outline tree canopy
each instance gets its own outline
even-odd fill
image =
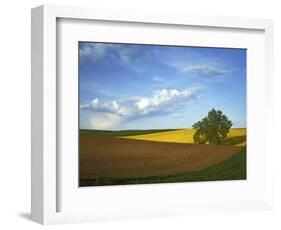
[[[199,144],[203,144],[207,143],[214,144],[223,144],[226,138],[229,131],[233,124],[232,121],[229,120],[227,116],[222,113],[222,111],[213,109],[212,110],[208,112],[208,116],[197,122],[192,126],[196,130],[193,137],[194,141],[194,143]]]

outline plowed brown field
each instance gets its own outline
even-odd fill
[[[80,179],[104,177],[140,177],[151,176],[170,175],[192,171],[197,171],[219,163],[240,152],[243,147],[224,145],[204,145],[158,142],[137,140],[98,136],[80,136]]]

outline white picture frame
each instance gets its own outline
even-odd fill
[[[78,209],[78,202],[65,192],[60,192],[63,177],[59,177],[60,167],[60,158],[57,154],[58,150],[58,113],[60,109],[57,102],[60,91],[56,77],[58,73],[58,60],[57,56],[58,48],[58,24],[61,19],[102,21],[109,24],[116,22],[147,24],[155,26],[182,27],[188,26],[201,28],[202,30],[210,28],[225,30],[239,29],[245,32],[250,31],[261,31],[263,37],[259,44],[264,42],[261,70],[265,70],[260,75],[260,82],[255,83],[257,89],[262,89],[259,98],[264,101],[266,109],[259,118],[254,118],[254,112],[259,112],[258,108],[259,104],[254,107],[249,106],[248,110],[254,110],[248,114],[247,120],[258,121],[263,118],[264,130],[270,130],[274,128],[271,119],[274,103],[272,88],[273,82],[273,21],[264,19],[256,19],[224,17],[179,15],[142,12],[120,11],[73,7],[45,5],[32,9],[32,166],[31,211],[33,220],[42,224],[52,224],[113,219],[136,218],[159,216],[168,216],[198,213],[270,209],[272,205],[272,192],[270,138],[261,144],[260,149],[264,150],[259,166],[264,174],[263,184],[259,184],[255,186],[261,186],[265,189],[252,200],[238,196],[232,200],[223,199],[219,201],[206,198],[202,204],[196,201],[191,204],[174,200],[162,206],[156,203],[151,207],[137,203],[132,205],[132,200],[123,201],[128,204],[109,212],[110,204],[103,209],[97,205],[96,209],[89,209],[84,202]],[[177,195],[177,191],[185,191],[185,184],[166,184],[153,187],[139,184],[135,197],[144,194],[161,192],[165,195],[172,194]],[[115,186],[94,192],[100,200],[106,202],[106,196],[99,195],[102,193],[125,197],[134,190],[134,186],[124,189],[120,186]],[[202,189],[207,189],[212,185],[205,182],[204,186],[191,184],[189,188],[194,189],[195,193]],[[60,204],[61,196],[67,196],[67,210],[61,209]],[[258,90],[254,91],[255,85],[251,83],[250,91],[254,92],[254,96],[259,94]],[[93,192],[89,189],[84,194]],[[71,89],[69,93],[76,93]],[[224,184],[218,186],[223,189]],[[261,163],[266,158],[266,163]],[[216,187],[213,192],[217,191]]]

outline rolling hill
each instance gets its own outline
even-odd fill
[[[193,138],[194,132],[196,132],[192,129],[183,129],[179,130],[165,131],[151,133],[147,134],[134,135],[126,136],[117,136],[120,138],[125,138],[137,140],[155,141],[162,142],[184,143],[194,143]],[[225,143],[226,145],[241,146],[246,146],[246,128],[234,128],[229,131],[228,137]]]

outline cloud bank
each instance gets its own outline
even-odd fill
[[[149,58],[147,57],[152,57],[154,53],[153,49],[143,49],[138,45],[130,45],[130,46],[122,44],[95,43],[81,43],[79,48],[80,58],[90,60],[94,62],[103,60],[112,61],[116,62],[117,61],[121,64],[126,65],[130,65],[137,61],[142,59],[144,57]]]
[[[184,72],[193,76],[207,78],[216,77],[220,77],[228,75],[231,71],[220,68],[218,68],[210,66],[190,66],[185,68],[184,67],[183,72]]]
[[[151,116],[160,116],[177,113],[178,114],[184,110],[186,105],[196,102],[200,98],[201,92],[201,88],[194,87],[181,91],[174,89],[162,89],[157,91],[150,97],[138,97],[129,99],[117,100],[105,101],[101,101],[97,98],[93,99],[90,103],[80,105],[80,111],[87,110],[90,114],[88,123],[92,129],[111,129],[116,127],[123,122]]]
[[[88,58],[94,60],[92,61],[101,60],[106,57],[107,53],[107,50],[109,46],[102,44],[98,43],[92,44],[84,44],[80,47],[79,51],[81,59],[82,58]]]

